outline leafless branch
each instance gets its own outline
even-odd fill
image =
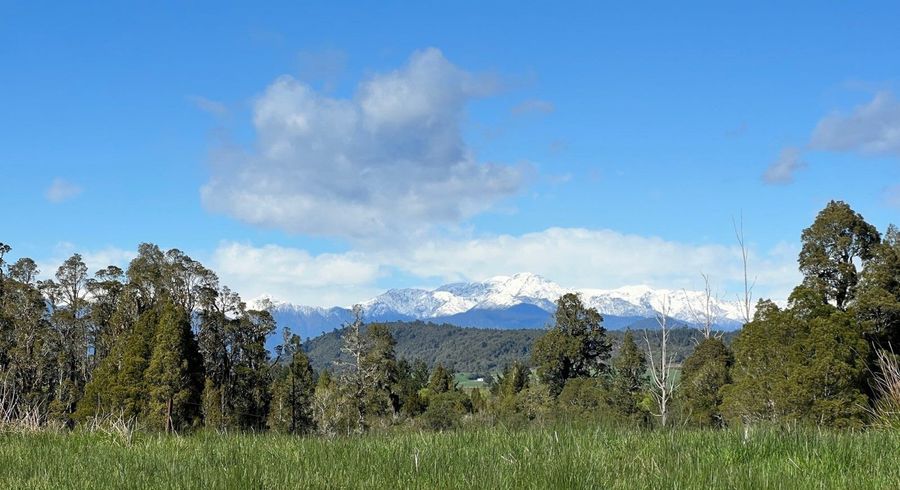
[[[648,332],[644,330],[644,339],[647,345],[650,362],[651,394],[656,404],[657,410],[653,415],[659,418],[661,426],[665,427],[668,421],[669,407],[675,387],[672,371],[674,356],[668,352],[668,342],[672,327],[669,324],[669,320],[671,308],[670,299],[667,295],[660,304],[656,315],[656,319],[659,326],[659,356],[657,360]]]
[[[687,291],[683,290],[686,302],[695,327],[700,331],[704,338],[708,339],[714,335],[713,329],[719,320],[716,310],[716,303],[719,299],[718,295],[714,295],[710,283],[709,277],[706,273],[701,273],[705,286],[699,307],[695,307],[694,302],[688,295]]]
[[[741,298],[741,310],[745,324],[750,323],[752,316],[752,290],[755,285],[756,279],[751,283],[749,279],[749,254],[745,239],[743,225],[743,215],[741,214],[739,222],[732,220],[736,238],[741,250],[743,270],[743,279],[744,285],[743,298]]]

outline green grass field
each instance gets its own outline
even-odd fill
[[[480,381],[478,379],[480,376],[470,373],[462,372],[454,374],[454,381],[458,388],[467,390],[474,389],[482,389],[487,388],[488,384],[484,380]]]
[[[269,435],[232,435],[200,434],[183,437],[141,435],[128,442],[116,436],[97,434],[8,434],[0,436],[0,488],[546,488],[900,488],[900,432],[845,433],[802,431],[783,433],[772,431],[751,431],[746,442],[741,432],[604,430],[565,428],[528,430],[485,429],[438,434],[428,433],[381,434],[330,440]]]

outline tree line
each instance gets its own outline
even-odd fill
[[[341,354],[333,365],[314,371],[300,338],[283,328],[275,351],[266,350],[266,339],[278,329],[267,308],[251,309],[210,270],[178,250],[143,243],[125,271],[112,265],[91,275],[77,253],[63,263],[51,279],[41,280],[36,263],[28,257],[5,263],[11,247],[0,244],[0,424],[38,427],[95,428],[114,423],[160,431],[181,432],[200,429],[333,434],[361,433],[376,428],[396,427],[448,429],[467,424],[527,424],[561,418],[663,426],[685,424],[708,427],[763,422],[855,428],[870,424],[898,425],[900,381],[889,377],[898,364],[891,348],[900,342],[900,232],[892,225],[882,235],[844,202],[830,202],[803,233],[799,265],[804,277],[783,308],[768,300],[759,300],[754,313],[730,345],[706,326],[693,352],[674,369],[671,330],[662,304],[659,329],[639,337],[626,331],[615,354],[601,315],[572,293],[559,298],[553,325],[536,337],[526,360],[508,362],[500,374],[486,377],[486,388],[461,388],[454,380],[453,366],[397,356],[396,326],[365,323],[360,308],[341,332]]]
[[[396,341],[396,354],[399,358],[420,359],[431,369],[441,364],[466,375],[485,378],[502,371],[514,361],[529,363],[534,342],[546,332],[546,328],[504,330],[484,328],[461,327],[450,324],[437,324],[419,320],[415,321],[396,321],[384,323]],[[332,331],[304,341],[303,345],[314,369],[318,371],[332,368],[335,360],[342,360],[346,355],[341,353],[342,338],[346,328],[337,328]],[[673,328],[669,340],[669,351],[675,364],[680,365],[695,350],[698,334],[697,329],[680,322],[677,327]],[[614,358],[622,344],[627,330],[608,329],[607,334],[614,347],[611,354]],[[631,327],[632,335],[642,340],[647,325]],[[726,344],[731,344],[736,334],[736,330],[719,333]],[[639,347],[646,351],[646,344],[638,342]]]

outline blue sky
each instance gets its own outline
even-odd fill
[[[891,2],[826,5],[818,2],[726,7],[719,2],[598,7],[593,1],[566,5],[515,2],[325,3],[319,5],[121,2],[73,4],[6,1],[0,8],[0,117],[3,223],[0,240],[14,246],[14,256],[33,256],[49,274],[68,253],[81,252],[91,264],[124,263],[142,240],[179,248],[217,269],[223,280],[248,297],[266,293],[305,304],[351,304],[391,287],[426,286],[530,270],[571,287],[613,287],[632,284],[692,288],[706,272],[725,296],[737,290],[738,265],[731,218],[743,215],[759,295],[784,296],[798,279],[795,264],[800,232],[829,199],[844,199],[882,230],[900,216],[900,7]]]

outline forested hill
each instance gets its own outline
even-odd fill
[[[399,359],[422,359],[432,368],[440,363],[457,371],[486,374],[500,369],[515,360],[528,361],[534,341],[546,331],[541,329],[502,330],[459,327],[447,324],[436,324],[417,321],[413,322],[393,322],[387,323],[397,343],[396,354]],[[306,342],[305,347],[315,371],[334,368],[334,362],[340,354],[342,329],[323,334]],[[675,362],[679,363],[693,351],[700,334],[694,329],[682,328],[673,330],[669,348],[675,357]],[[613,343],[614,355],[624,335],[624,331],[611,331],[607,332]],[[642,331],[633,331],[640,345],[644,345]],[[728,344],[735,336],[736,332],[727,332],[725,339]]]

